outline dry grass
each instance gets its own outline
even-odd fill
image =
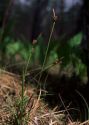
[[[37,96],[33,88],[30,85],[26,87],[25,88],[24,96],[28,96],[29,100],[25,108],[25,114],[28,114],[29,114],[28,119],[27,125],[89,125],[89,120],[84,122],[85,123],[73,122],[69,119],[68,118],[64,113],[66,111],[56,111],[56,108],[52,110],[53,109],[49,109],[49,107],[44,103],[43,102],[40,97],[41,95],[41,91],[40,89],[39,96]],[[16,102],[17,98],[22,98],[20,97],[21,89],[21,79],[17,75],[10,73],[4,71],[0,73],[0,125],[17,125],[13,123],[14,117],[14,115],[13,115],[16,110]],[[25,117],[27,115],[24,115],[24,116]]]

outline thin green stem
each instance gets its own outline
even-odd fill
[[[39,82],[40,84],[40,80],[42,76],[42,72],[43,72],[46,61],[49,48],[52,36],[54,29],[55,25],[55,21],[54,20],[51,31],[49,38],[47,47],[45,55],[44,60],[40,74],[39,78]]]
[[[24,109],[24,103],[23,105],[24,97],[24,84],[27,71],[29,64],[30,61],[32,56],[32,49],[34,48],[32,48],[27,62],[26,65],[25,70],[23,70],[22,81],[22,96],[21,100],[22,98],[21,102],[22,100],[21,111],[21,115],[23,115]]]
[[[26,64],[25,70],[23,71],[22,82],[22,102],[23,102],[24,90],[24,86],[25,78],[29,64],[29,63],[31,59],[32,53],[32,48],[28,59],[28,60]]]

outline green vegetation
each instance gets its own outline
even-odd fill
[[[0,46],[0,65],[3,66],[8,67],[12,65],[13,66],[15,65],[20,66],[21,64],[22,63],[26,65],[25,62],[27,62],[29,55],[30,51],[32,53],[31,55],[30,66],[29,64],[30,68],[32,65],[42,65],[43,61],[44,62],[46,47],[47,46],[43,44],[45,44],[44,41],[41,36],[39,36],[35,44],[31,43],[32,42],[27,42],[19,40],[15,40],[9,36],[6,36]],[[48,51],[46,57],[45,67],[46,66],[50,65],[58,59],[62,58],[61,70],[66,70],[70,67],[73,67],[73,69],[76,74],[77,75],[81,77],[79,78],[84,78],[85,75],[86,77],[86,68],[85,64],[82,63],[81,58],[81,53],[82,53],[80,49],[79,50],[79,45],[81,41],[82,35],[83,34],[79,33],[67,42],[60,44],[60,41],[52,41],[52,43],[54,42],[53,46],[51,45],[51,41],[50,43]],[[8,61],[5,61],[6,60]]]

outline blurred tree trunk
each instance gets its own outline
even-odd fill
[[[84,54],[84,61],[87,67],[87,71],[88,81],[87,88],[89,91],[89,1],[87,0],[85,0],[84,6],[83,9],[83,16],[84,14],[83,21],[83,37],[82,44],[81,44]]]

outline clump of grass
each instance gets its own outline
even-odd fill
[[[22,89],[21,94],[22,92],[21,97],[22,98],[18,101],[16,105],[17,105],[16,108],[16,114],[15,112],[13,119],[14,117],[13,121],[13,125],[28,125],[29,115],[30,112],[32,107],[30,107],[29,111],[26,112],[26,110],[30,101],[32,100],[24,95],[25,90],[24,92],[24,88],[25,84],[24,86],[25,82],[25,75],[26,77],[28,67],[31,59],[33,47],[30,52],[30,54],[28,58],[28,60],[26,64],[24,71],[23,69],[22,80]]]
[[[10,118],[9,124],[14,125],[28,125],[29,114],[31,110],[32,107],[29,107],[29,110],[28,107],[29,103],[31,100],[31,96],[30,98],[26,96],[24,96],[22,101],[22,98],[16,100],[14,107],[13,105],[14,111],[14,113],[12,110],[12,114]]]

